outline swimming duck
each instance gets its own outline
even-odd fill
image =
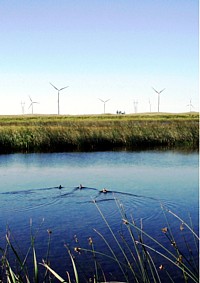
[[[107,193],[109,191],[105,188],[104,188],[99,192],[103,193]]]
[[[75,187],[75,190],[81,189],[80,190],[84,188],[85,188],[81,183],[79,186]]]

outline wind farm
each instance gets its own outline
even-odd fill
[[[132,93],[129,97],[125,92],[120,100],[119,97],[115,97],[104,99],[101,97],[97,98],[103,105],[103,111],[99,103],[95,102],[96,98],[86,99],[84,97],[81,93],[74,93],[75,85],[70,90],[70,96],[68,96],[68,93],[64,93],[69,86],[69,85],[59,88],[53,83],[49,82],[50,86],[52,87],[48,92],[48,97],[42,100],[43,94],[36,94],[39,95],[41,100],[40,103],[37,101],[32,99],[32,95],[29,95],[29,101],[25,101],[25,99],[21,97],[21,108],[16,115],[22,114],[23,115],[32,114],[51,115],[55,114],[60,115],[90,115],[108,114],[115,115],[116,113],[125,114],[154,113],[185,113],[189,110],[188,112],[198,112],[198,106],[196,103],[192,103],[192,98],[184,101],[180,101],[180,106],[182,109],[182,111],[175,112],[173,109],[173,103],[172,99],[169,103],[171,93],[167,92],[163,97],[161,102],[161,96],[167,88],[163,88],[159,91],[158,88],[152,87],[145,90],[147,94],[146,96],[134,91]],[[56,112],[55,101],[53,94],[53,89],[57,94],[57,110]],[[171,111],[166,111],[166,104],[170,103],[171,107]],[[35,104],[41,104],[36,107],[37,111],[35,112]],[[60,98],[60,94],[63,92],[62,101]],[[155,94],[151,93],[151,89],[153,90]],[[46,110],[43,112],[44,107]],[[157,101],[155,95],[157,95]],[[0,115],[4,115],[2,112]],[[7,115],[13,115],[11,113]],[[188,105],[188,100],[190,101]],[[72,114],[72,109],[74,110]],[[95,93],[92,95],[95,96]],[[87,110],[90,108],[90,111]],[[130,97],[134,97],[134,99]],[[108,102],[109,104],[107,108]],[[109,90],[108,93],[109,96]]]
[[[116,113],[121,114],[158,113],[177,113],[198,112],[198,102],[194,95],[188,92],[188,96],[180,100],[179,103],[175,103],[170,85],[166,84],[165,88],[159,88],[160,83],[155,86],[155,87],[150,83],[148,87],[144,87],[140,89],[131,89],[131,85],[122,85],[121,97],[112,95],[108,86],[103,86],[103,91],[100,89],[96,89],[94,93],[86,95],[82,93],[80,88],[75,85],[68,79],[64,80],[58,79],[53,83],[48,81],[40,83],[40,88],[37,92],[35,88],[29,90],[23,87],[24,96],[18,93],[9,108],[3,100],[4,106],[1,110],[1,103],[0,106],[0,115],[33,115],[39,114],[44,115],[91,115],[108,114],[115,115]],[[4,109],[10,110],[5,114]],[[68,81],[71,86],[67,85],[66,81]],[[101,96],[102,92],[105,92],[103,97]],[[66,85],[60,88],[59,85]],[[13,108],[16,113],[13,114]],[[91,88],[89,84],[87,88]],[[35,99],[36,95],[39,99]],[[26,94],[28,90],[29,95]],[[87,87],[86,83],[84,87]],[[57,95],[57,101],[55,95]],[[178,111],[174,111],[178,108]]]

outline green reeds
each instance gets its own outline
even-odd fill
[[[93,115],[89,116],[36,116],[0,117],[0,148],[1,152],[26,152],[67,151],[110,150],[117,148],[136,149],[157,147],[161,146],[168,147],[187,147],[193,149],[198,149],[199,141],[199,122],[198,115],[186,115],[107,115],[97,116]]]
[[[39,233],[42,223],[43,225],[44,219],[41,223],[36,231],[34,233],[32,226],[32,218],[30,221],[30,246],[27,250],[25,256],[22,251],[14,237],[9,228],[7,228],[6,237],[6,245],[4,249],[0,247],[1,257],[1,270],[2,270],[0,278],[0,282],[22,283],[32,283],[32,282],[36,283],[40,282],[39,278],[41,277],[38,266],[37,255],[35,243],[38,232]],[[49,239],[48,244],[46,259],[47,263],[48,261],[50,243]],[[29,267],[27,262],[29,258],[32,258],[32,268]],[[44,282],[50,282],[46,280],[47,274],[44,274]],[[31,274],[30,276],[30,270],[32,269]]]

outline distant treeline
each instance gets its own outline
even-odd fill
[[[74,116],[48,115],[0,116],[0,153],[23,152],[58,152],[81,151],[91,151],[106,150],[125,149],[129,150],[144,149],[148,149],[158,147],[166,147],[168,148],[179,147],[198,150],[199,144],[199,114],[195,113],[179,114],[153,114],[116,115],[88,115]]]

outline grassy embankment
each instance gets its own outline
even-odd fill
[[[58,151],[66,151],[111,150],[117,148],[135,149],[159,147],[159,146],[170,147],[187,147],[193,149],[197,149],[199,144],[199,113],[171,114],[163,114],[151,113],[149,114],[115,115],[86,115],[76,116],[38,115],[0,116],[0,151],[5,153],[14,152],[35,152]]]

